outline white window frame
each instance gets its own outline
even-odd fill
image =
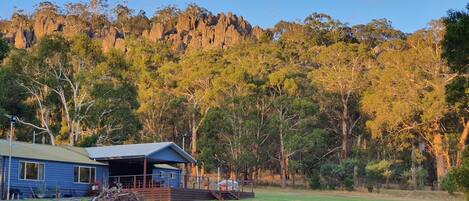
[[[45,181],[46,176],[45,172],[46,167],[44,162],[29,161],[21,160],[20,160],[18,164],[18,176],[19,180],[28,181]],[[26,178],[27,166],[28,163],[33,164],[37,164],[39,168],[39,164],[42,164],[43,166],[43,178],[41,179],[28,179]],[[24,174],[25,178],[23,178],[21,177],[21,173],[20,169],[21,167],[21,163],[24,163],[25,165],[24,170]],[[39,169],[38,171],[38,178],[39,176]]]
[[[165,172],[163,171],[159,171],[159,176],[158,174],[159,178],[165,178]]]
[[[177,173],[175,172],[171,172],[170,175],[170,179],[176,179],[177,177]]]
[[[77,165],[73,166],[73,183],[78,184],[91,184],[91,183],[96,181],[97,180],[97,174],[96,167],[88,166],[82,166]],[[80,169],[82,168],[86,168],[90,169],[89,180],[89,182],[80,182]],[[79,181],[75,182],[75,171],[74,173],[75,168],[78,168],[78,180]],[[91,169],[94,169],[94,174],[95,172],[94,179],[95,181],[91,181]]]

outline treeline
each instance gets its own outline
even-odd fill
[[[191,152],[204,172],[214,172],[219,166],[225,172],[241,178],[258,180],[262,171],[280,175],[282,188],[293,175],[301,175],[308,179],[311,187],[344,187],[350,189],[362,178],[371,186],[383,182],[400,184],[404,187],[416,189],[442,180],[455,167],[464,167],[463,150],[466,144],[469,126],[468,115],[468,69],[467,42],[468,13],[452,11],[445,19],[432,21],[426,28],[407,34],[393,28],[387,19],[374,20],[367,24],[351,26],[323,14],[313,13],[302,22],[280,22],[273,28],[265,31],[258,41],[250,41],[225,49],[177,52],[164,40],[153,42],[137,37],[125,37],[126,51],[114,49],[104,53],[100,41],[83,34],[68,36],[54,34],[45,36],[29,49],[15,49],[2,40],[0,47],[0,114],[16,114],[19,118],[15,133],[15,139],[31,142],[34,134],[38,143],[90,146],[128,143],[174,141]],[[0,133],[4,138],[8,135],[9,125],[6,118],[2,121]]]

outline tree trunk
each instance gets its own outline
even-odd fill
[[[461,162],[462,153],[465,147],[465,143],[468,137],[469,131],[469,119],[468,121],[464,123],[464,128],[462,133],[460,137],[457,149],[457,153],[456,166],[460,168]]]
[[[417,188],[417,183],[416,166],[416,151],[415,142],[412,142],[411,160],[411,178],[413,190],[416,190]]]
[[[192,157],[196,158],[197,152],[197,129],[195,119],[195,117],[190,121],[192,121],[191,132],[191,153]],[[192,175],[196,175],[196,166],[198,165],[192,164],[191,165],[191,171]]]
[[[438,182],[440,183],[442,178],[447,174],[449,166],[448,165],[448,161],[445,160],[447,160],[448,152],[444,150],[443,146],[443,142],[442,135],[439,133],[435,133],[433,136],[433,153],[435,158],[435,162],[437,177]],[[439,184],[437,188],[440,188]]]
[[[283,134],[280,128],[280,155],[279,159],[280,163],[281,179],[281,188],[285,188],[286,186],[286,172],[287,174],[286,168],[287,170],[286,157],[284,147],[284,143]]]
[[[55,136],[51,133],[53,132],[47,132],[49,136],[51,143],[52,146],[55,146]]]
[[[348,105],[344,104],[343,109],[344,109],[342,118],[341,119],[341,125],[342,139],[341,152],[340,156],[342,160],[346,159],[348,156],[348,151],[349,153],[348,146],[348,133],[347,118],[348,114],[347,110],[347,106]]]

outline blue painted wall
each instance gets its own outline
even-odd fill
[[[148,158],[152,159],[152,160],[165,162],[180,163],[184,163],[188,161],[178,153],[171,148],[169,147],[168,147],[164,149],[156,152],[148,156]]]
[[[2,199],[4,197],[3,192],[4,191],[3,186],[3,181],[4,177],[3,172],[3,158],[4,157],[0,156],[0,199]]]
[[[106,166],[68,163],[63,162],[47,161],[28,159],[12,158],[11,175],[11,189],[20,189],[22,198],[28,198],[32,196],[31,189],[43,188],[47,188],[47,194],[55,195],[56,190],[60,191],[62,195],[71,195],[74,197],[78,197],[85,196],[88,192],[90,188],[90,184],[82,184],[74,183],[74,166],[81,166],[96,167],[96,179],[102,186],[107,185],[108,177],[108,167]],[[19,161],[27,161],[44,163],[45,169],[44,181],[39,181],[23,180],[19,179]],[[8,158],[3,156],[3,163],[8,164]],[[4,164],[3,169],[4,175],[6,175],[7,169]],[[6,183],[6,177],[4,180],[4,186]]]
[[[160,168],[154,168],[152,172],[154,182],[162,183],[165,186],[169,185],[167,184],[169,183],[171,188],[178,188],[180,187],[181,177],[181,170],[166,169]],[[177,174],[175,178],[167,178],[170,177],[171,173]],[[160,177],[160,172],[164,173],[163,174],[163,177]]]

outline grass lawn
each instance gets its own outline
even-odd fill
[[[255,190],[256,194],[256,198],[252,199],[244,199],[247,201],[405,201],[464,201],[464,197],[461,195],[455,196],[451,196],[445,192],[417,191],[386,190],[379,194],[375,193],[361,192],[329,191],[318,191],[304,190],[290,189],[268,188],[260,188]]]
[[[384,190],[380,193],[370,193],[362,191],[346,192],[348,191],[316,191],[310,190],[288,189],[283,189],[272,187],[264,187],[255,189],[256,198],[252,199],[243,199],[243,201],[465,201],[463,194],[457,194],[456,196],[452,196],[445,192],[439,191],[415,191],[393,190]],[[74,198],[72,199],[61,199],[61,201],[88,201],[90,198]],[[30,201],[56,201],[54,200],[27,200]]]

